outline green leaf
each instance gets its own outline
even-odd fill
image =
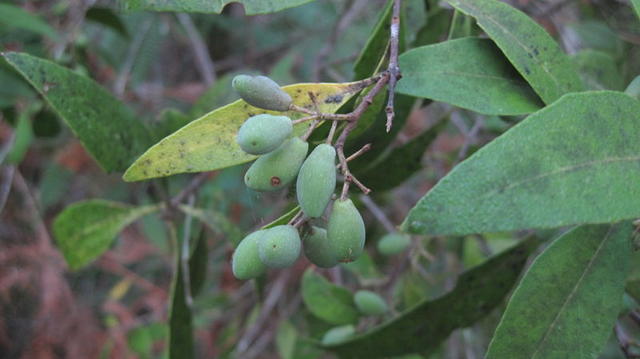
[[[141,122],[137,120],[131,110],[92,80],[51,62],[24,53],[6,52],[1,55],[16,70],[41,94],[60,118],[64,120],[88,151],[106,172],[123,170],[148,146],[149,134]]]
[[[220,233],[226,235],[228,240],[235,246],[239,243],[242,238],[242,233],[241,229],[227,218],[224,214],[214,210],[208,210],[199,208],[195,208],[187,205],[179,205],[179,210],[186,214],[190,215],[197,219],[215,233]]]
[[[75,203],[65,208],[63,212],[56,217],[53,224],[53,230],[57,244],[70,268],[74,270],[81,268],[95,259],[108,249],[113,241],[120,231],[140,217],[158,210],[158,206],[131,207],[121,203],[102,200],[91,200]]]
[[[192,296],[197,296],[205,285],[208,259],[207,237],[202,230],[201,233],[196,238],[195,248],[193,250],[189,259],[190,287]]]
[[[15,136],[12,146],[4,161],[5,162],[11,164],[17,164],[21,162],[28,150],[33,140],[33,132],[31,120],[34,110],[37,110],[40,106],[38,105],[36,109],[29,109],[25,110],[18,115],[14,132]],[[0,163],[3,163],[2,159],[0,159]]]
[[[502,302],[516,282],[531,252],[540,244],[540,240],[533,237],[490,259],[483,264],[463,273],[458,279],[456,287],[450,292],[434,300],[425,300],[397,317],[360,335],[345,343],[328,348],[344,358],[384,358],[392,356],[420,352],[427,352],[436,348],[448,337],[453,330],[469,326],[488,314]]]
[[[484,114],[507,115],[527,114],[535,111],[542,107],[539,98],[500,53],[491,40],[474,38],[464,38],[426,46],[410,50],[399,57],[399,64],[403,72],[403,77],[398,83],[397,92],[449,103]]]
[[[639,19],[640,17],[640,0],[631,0],[631,4],[632,4],[635,11]]]
[[[39,16],[26,11],[19,7],[6,3],[4,4],[0,4],[0,26],[5,26],[11,29],[17,29],[29,31],[38,34],[46,36],[52,39],[58,39],[58,33],[51,27]]]
[[[429,11],[425,24],[418,30],[412,47],[416,47],[433,44],[438,42],[447,35],[447,32],[450,26],[452,16],[452,12],[450,10],[438,7],[432,11]]]
[[[359,316],[358,312],[353,301],[353,296],[351,292],[345,288],[333,284],[320,275],[316,273],[310,268],[305,271],[302,280],[302,295],[303,301],[308,310],[315,316],[329,323],[337,325],[351,324],[356,322]]]
[[[280,225],[287,224],[290,220],[294,218],[296,214],[300,211],[300,206],[296,206],[278,218],[260,228],[262,229],[266,229],[274,227]]]
[[[179,249],[176,256],[176,263],[175,267],[177,269],[173,279],[171,294],[171,304],[169,312],[169,346],[168,350],[170,359],[189,359],[194,358],[193,320],[191,311],[186,302],[183,276],[180,261]]]
[[[617,225],[591,225],[578,227],[560,237],[537,258],[527,272],[511,298],[490,345],[486,358],[564,358],[597,358],[609,336],[623,303],[625,277],[630,267],[631,250],[630,239],[633,229],[629,222]]]
[[[478,24],[494,41],[520,73],[529,83],[546,104],[550,104],[566,93],[584,91],[583,86],[577,72],[567,56],[549,34],[540,26],[525,14],[505,3],[495,0],[446,0],[461,12],[476,18]]]
[[[299,112],[278,112],[262,110],[249,105],[241,99],[228,105],[215,110],[188,124],[149,149],[133,163],[123,176],[124,181],[136,181],[182,173],[207,171],[229,167],[250,161],[257,158],[242,151],[236,141],[237,131],[246,119],[254,115],[265,113],[286,115],[293,119],[304,117]],[[294,104],[305,107],[312,108],[314,104],[307,93],[314,92],[320,111],[326,113],[332,113],[364,87],[361,82],[333,84],[329,83],[299,84],[282,87],[292,96]],[[310,121],[296,125],[294,130],[298,135],[308,128]]]
[[[605,223],[640,217],[640,182],[635,180],[640,174],[640,144],[633,135],[640,132],[640,103],[623,93],[608,91],[568,94],[553,104],[533,114],[461,163],[436,185],[409,213],[403,224],[405,230],[412,233],[431,234],[464,234],[516,230],[528,228],[549,228],[586,223]]]
[[[360,180],[374,191],[384,191],[389,190],[399,185],[422,168],[422,158],[426,149],[434,141],[441,131],[447,124],[448,121],[441,121],[440,123],[430,128],[408,142],[394,149],[386,155],[377,160],[360,176]]]
[[[275,12],[289,8],[298,6],[314,0],[280,0],[276,1],[254,0],[213,0],[209,1],[203,0],[119,0],[121,7],[125,10],[129,11],[136,10],[159,11],[189,12],[204,13],[221,13],[225,6],[230,3],[238,3],[242,4],[247,15],[265,14]]]
[[[624,80],[619,71],[615,59],[606,53],[595,50],[584,50],[574,55],[572,59],[577,66],[579,70],[581,77],[588,88],[594,90],[602,90],[606,89],[619,91],[624,90]]]

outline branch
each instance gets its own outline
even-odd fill
[[[203,172],[193,177],[193,178],[189,184],[179,193],[169,201],[169,206],[167,207],[174,208],[180,204],[188,197],[195,192],[211,178],[214,176],[215,172]]]
[[[208,53],[206,45],[196,28],[190,16],[185,13],[180,13],[176,15],[179,21],[185,30],[191,43],[192,48],[194,52],[196,61],[196,65],[207,86],[211,86],[215,82],[216,78],[214,63]]]
[[[389,132],[391,128],[395,116],[394,109],[394,102],[395,88],[397,81],[402,77],[398,62],[398,54],[400,26],[400,14],[401,0],[394,0],[390,31],[390,55],[388,69],[389,76],[388,93],[388,102],[385,110],[387,115],[386,131]]]

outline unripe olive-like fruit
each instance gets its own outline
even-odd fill
[[[335,189],[336,181],[336,170],[335,165],[336,151],[330,144],[320,144],[315,148],[304,162],[301,168],[298,176],[296,185],[297,193],[297,198],[301,208],[306,215],[313,218],[321,216],[329,202]]]
[[[303,246],[305,255],[309,260],[311,262],[319,267],[326,268],[333,267],[339,263],[335,255],[331,251],[330,244],[327,236],[327,232],[325,229],[314,226],[312,226],[310,230],[303,239]]]
[[[388,309],[385,301],[377,294],[373,292],[366,290],[359,290],[354,296],[354,301],[358,309],[362,314],[369,315],[380,315],[386,313]]]
[[[265,76],[260,76],[238,75],[232,80],[232,86],[244,101],[255,107],[276,111],[287,111],[292,101],[291,96],[282,90],[276,82]]]
[[[267,153],[273,151],[281,145],[287,137],[291,135],[293,128],[292,122],[290,118],[285,116],[277,116],[266,114],[260,114],[249,118],[240,128],[237,135],[237,142],[243,151],[251,154],[258,155]]]
[[[322,339],[322,344],[326,346],[336,345],[342,343],[346,341],[355,334],[355,329],[353,325],[345,325],[343,326],[335,327],[331,329],[325,333]]]
[[[267,269],[259,257],[258,242],[262,240],[267,230],[261,230],[252,233],[245,237],[239,244],[235,250],[232,257],[232,270],[235,277],[242,280],[245,280],[258,277]]]
[[[341,262],[349,262],[353,261],[362,253],[365,241],[365,226],[362,218],[359,212],[350,199],[343,200],[339,199],[334,202],[332,211],[329,219],[327,232],[329,240],[331,252]]]
[[[282,268],[290,266],[297,260],[300,254],[301,246],[301,241],[297,229],[291,225],[281,225],[269,229],[259,242],[258,247],[259,258],[267,267],[276,268]]]
[[[275,150],[258,158],[249,168],[244,177],[245,183],[249,188],[260,191],[266,191],[277,190],[284,187],[293,181],[296,177],[308,151],[308,143],[297,137],[293,137],[285,142]]]
[[[380,253],[388,256],[397,254],[403,252],[410,244],[410,238],[406,235],[399,233],[388,233],[379,240],[377,244],[377,248]]]

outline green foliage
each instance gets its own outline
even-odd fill
[[[46,60],[22,53],[9,52],[3,54],[4,59],[30,83],[45,99],[62,120],[67,124],[89,152],[106,172],[125,170],[136,156],[140,154],[149,143],[150,136],[141,122],[137,120],[127,107],[92,80]]]
[[[270,268],[284,268],[293,265],[300,255],[301,247],[301,241],[297,229],[291,225],[280,225],[266,230],[263,236],[258,242],[258,252],[261,262]]]
[[[511,298],[489,348],[486,358],[596,358],[610,335],[611,329],[622,306],[624,289],[625,274],[629,271],[631,255],[630,238],[633,228],[628,222],[616,225],[591,225],[578,227],[568,232],[556,240],[539,256],[528,270]]]
[[[491,310],[500,305],[518,279],[528,257],[541,242],[535,238],[530,238],[511,249],[464,273],[458,278],[456,286],[452,291],[434,300],[426,300],[387,322],[330,349],[343,358],[384,358],[392,356],[434,350],[454,329],[466,327],[488,314]],[[429,340],[418,340],[414,338],[429,338]]]
[[[640,0],[630,0],[633,7],[638,17],[639,19],[640,17]]]
[[[583,223],[607,223],[640,216],[640,204],[635,199],[640,187],[633,179],[639,175],[640,145],[629,137],[640,130],[640,103],[622,93],[603,91],[567,95],[555,103],[535,113],[461,163],[434,187],[411,211],[403,224],[403,228],[412,233],[431,234],[463,234],[532,228],[550,228]]]
[[[336,158],[336,151],[333,146],[326,144],[320,144],[315,148],[304,162],[298,175],[296,187],[297,193],[297,199],[300,206],[305,215],[313,218],[322,216],[328,204],[335,189],[336,183],[336,170],[335,166]]]
[[[450,4],[463,13],[475,18],[478,24],[491,38],[546,104],[552,103],[566,93],[582,91],[584,89],[577,72],[566,55],[561,50],[557,44],[544,29],[523,13],[507,4],[497,0],[447,0]]]
[[[121,7],[126,10],[131,11],[137,10],[160,11],[190,12],[205,13],[221,13],[226,5],[233,2],[237,2],[243,5],[247,15],[252,15],[270,13],[297,6],[310,2],[315,0],[281,0],[275,1],[253,0],[219,0],[214,2],[197,0],[156,0],[152,1],[140,0],[119,0]]]
[[[100,200],[90,200],[75,203],[67,207],[54,221],[53,228],[57,244],[70,268],[76,270],[88,264],[108,249],[115,238],[121,230],[141,217],[158,210],[158,206],[134,207],[115,202]]]
[[[58,38],[59,36],[55,30],[50,26],[39,16],[26,11],[23,9],[11,4],[5,3],[0,5],[0,29],[4,28],[24,30],[48,37],[54,40]]]
[[[308,143],[302,140],[297,136],[286,141],[276,150],[260,157],[252,164],[246,173],[244,179],[246,185],[250,188],[259,191],[268,191],[277,190],[286,187],[296,178],[308,151]]]
[[[362,253],[366,238],[365,227],[362,217],[357,209],[351,199],[338,199],[334,201],[331,213],[329,219],[327,233],[329,240],[330,253],[341,262],[351,262],[357,259]]]
[[[168,348],[169,358],[174,359],[181,358],[188,359],[195,358],[193,330],[193,320],[191,310],[188,305],[186,299],[183,273],[178,254],[176,257],[176,271],[174,275],[171,291],[171,299],[169,313],[169,329]]]
[[[306,270],[302,278],[301,288],[303,301],[307,309],[315,316],[330,324],[339,325],[344,325],[354,323],[358,320],[359,314],[353,301],[353,297],[350,291],[343,287],[332,284],[323,277],[315,273],[311,268]]]
[[[402,54],[398,60],[404,76],[398,83],[397,91],[405,94],[449,103],[484,114],[507,115],[527,114],[538,110],[541,106],[540,100],[528,85],[500,53],[498,48],[488,39],[463,38],[413,49]]]
[[[592,90],[602,90],[607,89],[620,91],[624,89],[624,80],[619,71],[615,59],[606,53],[595,50],[584,50],[574,55],[573,60],[577,65],[582,79],[586,86]]]
[[[292,133],[293,127],[291,119],[285,116],[275,116],[267,114],[263,114],[250,117],[240,128],[237,135],[237,141],[242,150],[250,154],[258,155],[267,153],[272,151],[279,147],[284,141]]]

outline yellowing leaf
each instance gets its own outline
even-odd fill
[[[257,156],[249,155],[242,151],[236,142],[237,131],[246,119],[254,115],[266,113],[275,114],[283,114],[278,112],[262,110],[248,104],[241,99],[226,106],[217,109],[192,122],[165,138],[149,149],[129,167],[122,178],[126,181],[137,181],[151,178],[162,177],[180,173],[209,171],[232,166],[253,160]],[[325,83],[297,84],[283,87],[283,90],[291,95],[294,104],[311,109],[315,107],[310,95],[312,92],[320,112],[333,113],[367,84],[360,82],[350,83]],[[303,133],[311,123],[306,122],[296,126],[294,130],[296,134]],[[305,115],[295,112],[283,113],[293,119],[301,118]]]

